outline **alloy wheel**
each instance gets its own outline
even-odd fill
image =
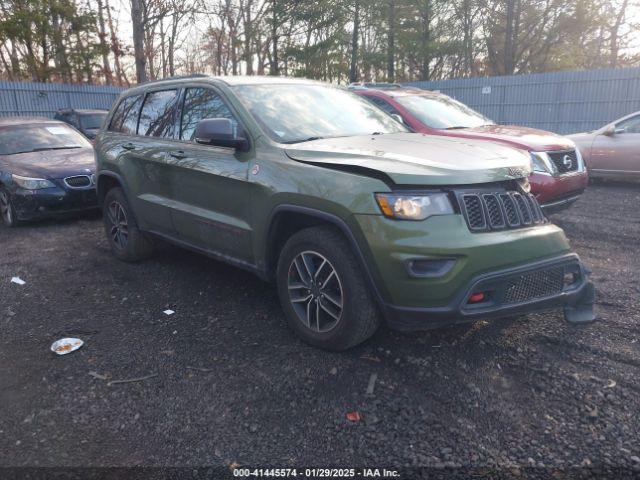
[[[289,267],[288,278],[288,290],[291,304],[299,319],[308,329],[318,333],[325,333],[336,327],[342,317],[344,296],[341,280],[335,268],[327,258],[315,251],[304,251],[296,256]]]
[[[126,248],[128,240],[128,224],[125,211],[122,205],[116,201],[112,201],[109,205],[107,211],[107,217],[110,225],[109,228],[109,233],[114,243],[119,249],[123,250]]]
[[[0,215],[4,224],[7,225],[12,225],[13,221],[11,206],[10,202],[9,195],[6,191],[0,191]]]

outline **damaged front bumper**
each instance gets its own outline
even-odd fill
[[[563,308],[565,320],[576,325],[594,321],[596,317],[594,309],[595,297],[595,288],[589,278],[590,271],[583,265],[576,254],[568,254],[562,256],[517,267],[484,274],[474,278],[450,304],[442,307],[408,308],[387,304],[383,305],[383,311],[390,327],[402,331],[425,330],[451,324],[472,322],[481,319],[497,318],[559,308]]]

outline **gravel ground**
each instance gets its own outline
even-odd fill
[[[592,269],[598,292],[599,323],[577,328],[563,322],[561,311],[478,323],[470,329],[457,328],[407,335],[383,329],[370,341],[344,354],[327,353],[302,344],[285,326],[273,287],[242,271],[174,247],[165,246],[157,257],[142,264],[121,264],[110,255],[99,218],[40,223],[12,230],[0,229],[0,466],[209,466],[226,469],[231,464],[254,467],[330,466],[467,467],[519,473],[566,471],[575,467],[616,468],[629,473],[640,471],[640,342],[640,273],[640,191],[637,186],[594,185],[572,209],[552,218],[565,229],[575,249]],[[87,342],[78,352],[58,357],[48,350],[52,342],[63,336],[77,336]],[[109,381],[152,376],[146,380],[109,385]],[[348,422],[347,412],[360,412],[361,422]],[[27,281],[23,287],[9,282],[14,275]],[[162,312],[168,307],[176,312],[169,317]],[[366,392],[374,375],[373,393]]]

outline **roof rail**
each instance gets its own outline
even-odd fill
[[[195,74],[183,75],[179,75],[148,81],[138,85],[145,85],[157,83],[166,81],[186,79],[193,78],[198,78],[209,77],[210,75],[202,73],[193,73]]]

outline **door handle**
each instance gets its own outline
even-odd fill
[[[127,150],[132,150],[136,148],[136,145],[131,142],[130,142],[123,144],[122,147]]]
[[[170,152],[170,156],[171,156],[177,159],[183,159],[187,157],[187,155],[184,151],[180,150],[176,151],[174,151]]]

